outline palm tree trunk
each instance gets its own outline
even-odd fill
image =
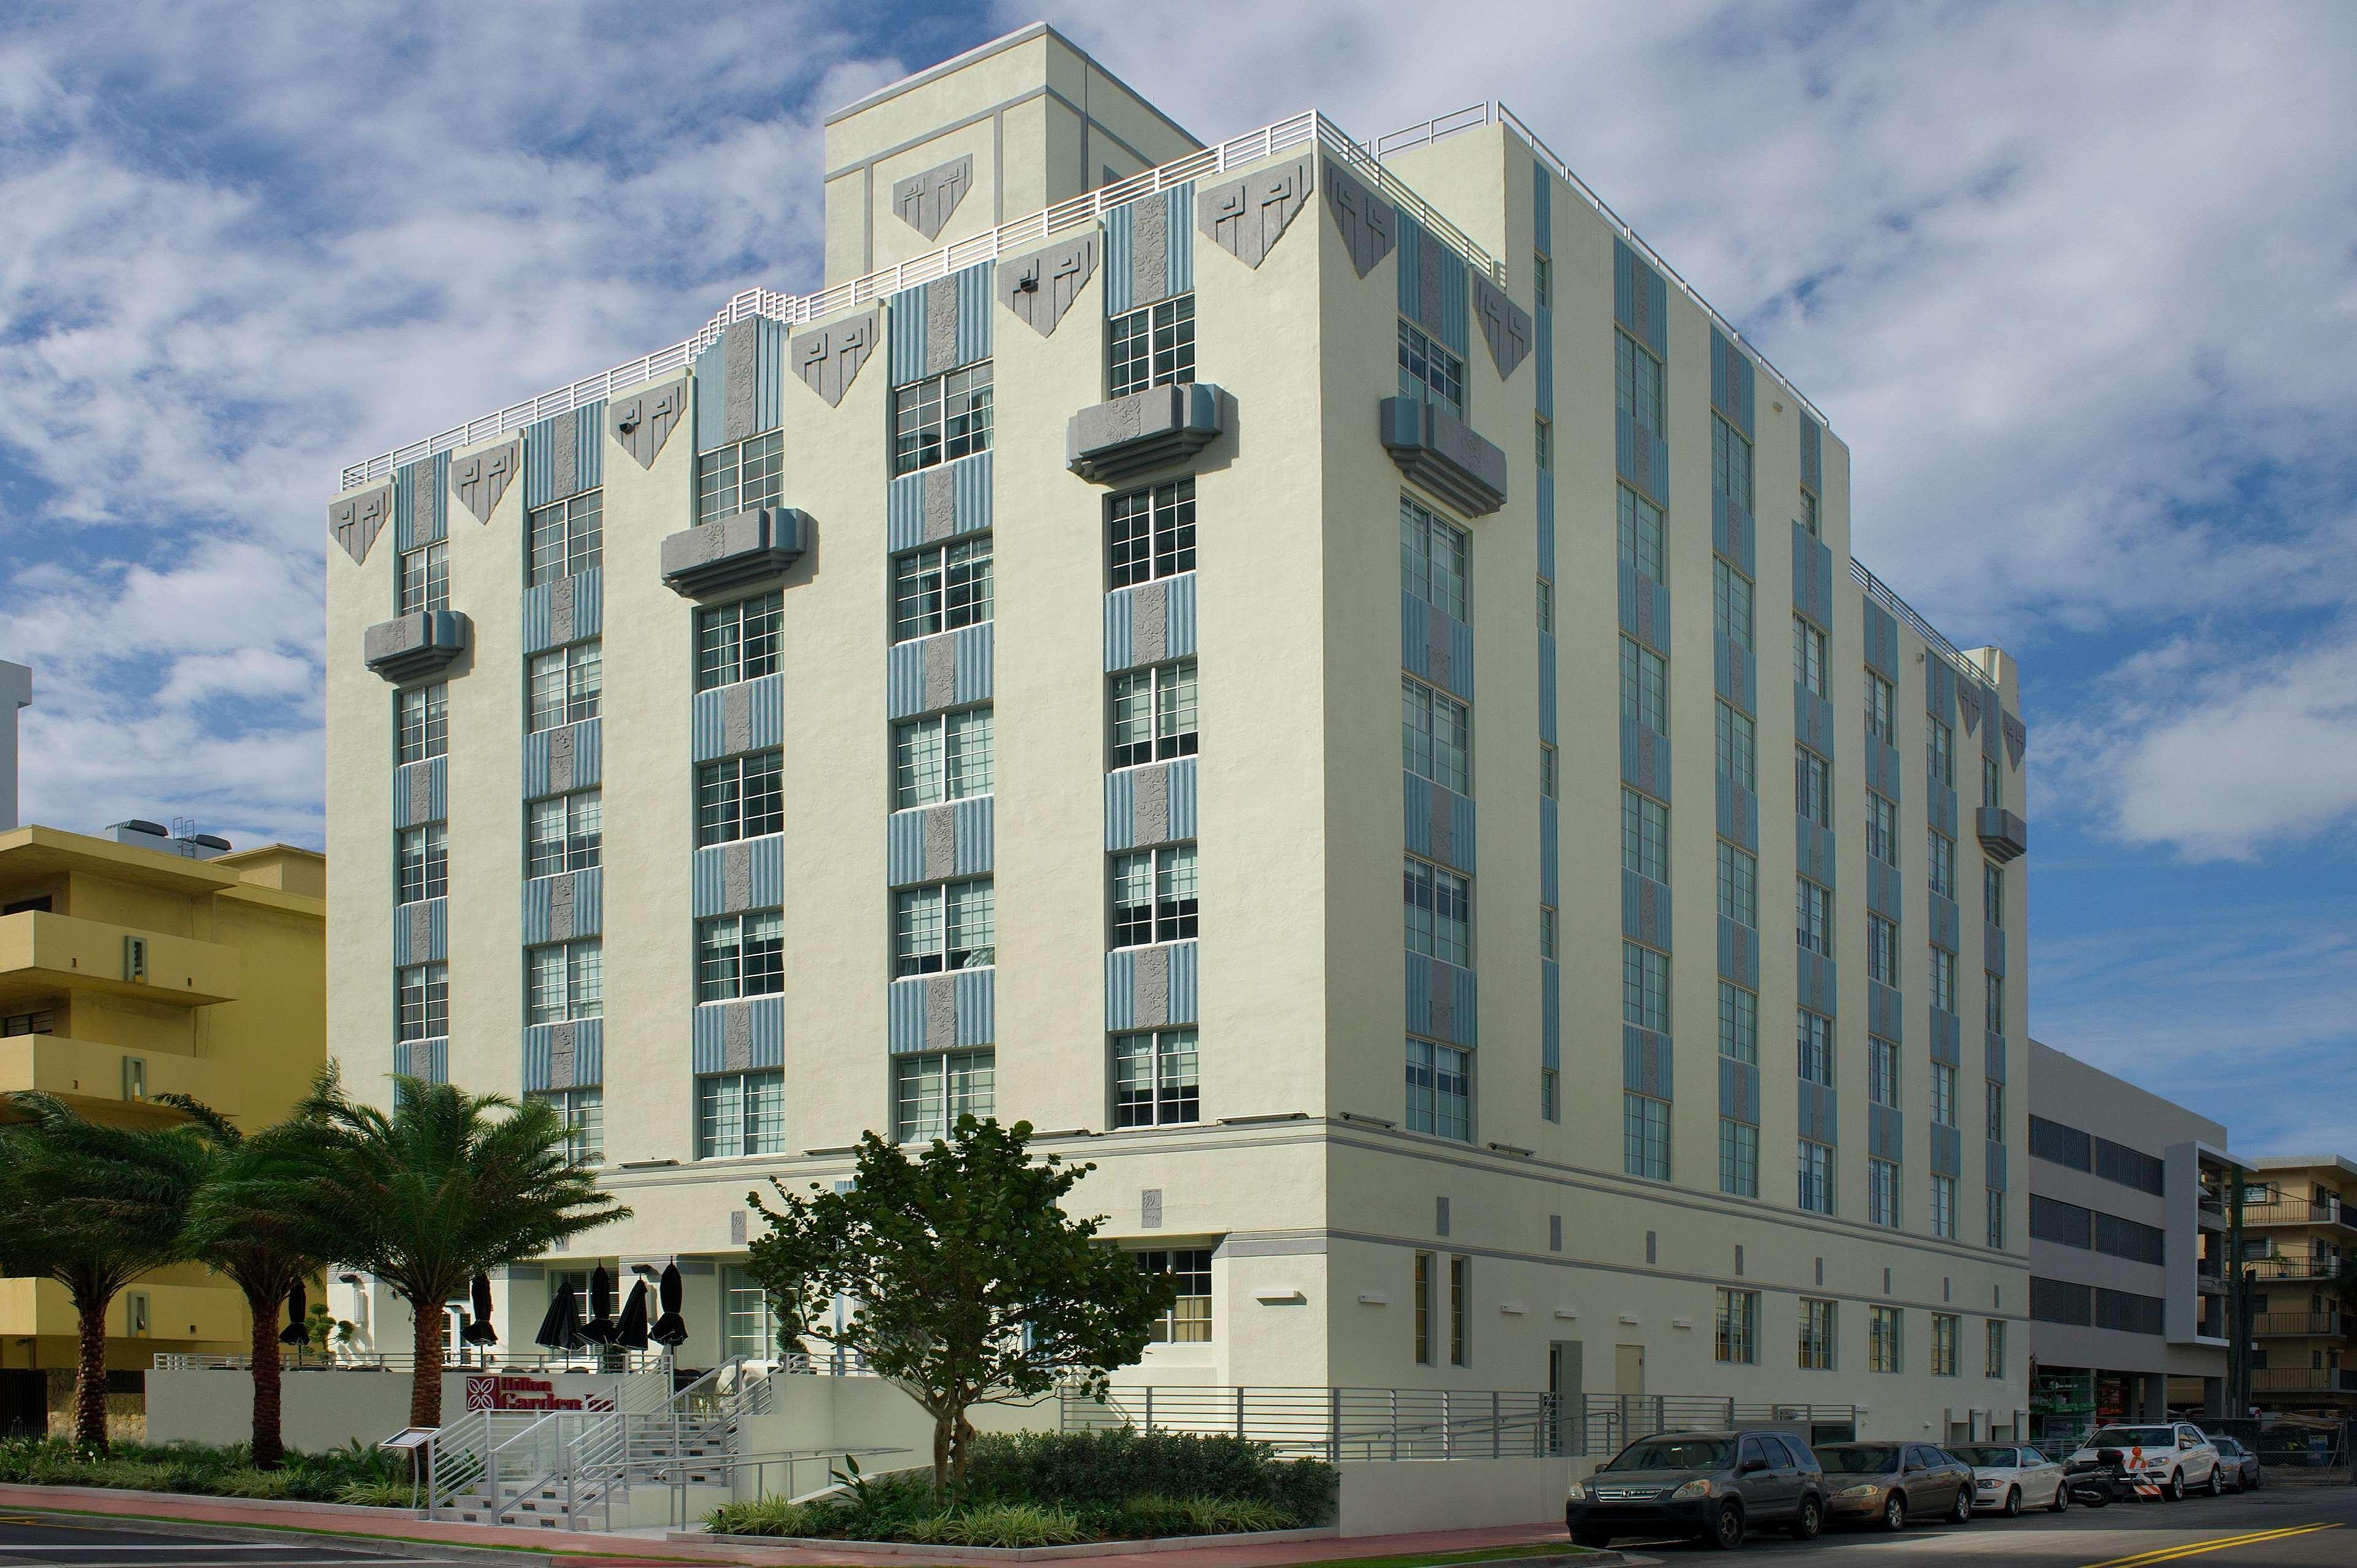
[[[411,1303],[414,1316],[414,1372],[410,1420],[411,1426],[437,1427],[441,1424],[443,1313],[439,1300],[425,1303]]]
[[[249,1292],[248,1302],[252,1317],[252,1462],[256,1470],[278,1469],[283,1460],[281,1357],[276,1332],[277,1301],[264,1302]]]
[[[103,1452],[108,1448],[106,1412],[106,1330],[105,1315],[110,1298],[93,1294],[78,1299],[78,1355],[74,1405],[74,1427],[76,1443]]]

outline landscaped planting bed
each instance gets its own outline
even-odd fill
[[[252,1467],[250,1452],[243,1444],[222,1447],[185,1443],[156,1446],[116,1442],[104,1455],[61,1439],[0,1441],[0,1484],[91,1487],[238,1498],[283,1499],[408,1508],[413,1500],[406,1462],[400,1455],[382,1454],[358,1444],[316,1454],[286,1452],[282,1468],[265,1472]]]

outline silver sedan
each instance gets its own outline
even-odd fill
[[[2063,1485],[2061,1466],[2032,1446],[2010,1444],[1952,1446],[1947,1450],[1973,1469],[1974,1480],[1974,1508],[1976,1512],[1998,1512],[2009,1517],[2018,1515],[2025,1508],[2044,1508],[2060,1513],[2070,1506],[2069,1489]]]

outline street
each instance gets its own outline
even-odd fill
[[[2203,1564],[2337,1568],[2357,1562],[2357,1487],[2277,1486],[2249,1493],[2176,1503],[2118,1503],[2099,1510],[2077,1507],[2061,1515],[2030,1514],[2013,1520],[1982,1514],[1964,1526],[1916,1525],[1896,1537],[1850,1529],[1830,1531],[1815,1542],[1802,1544],[1773,1535],[1754,1536],[1743,1552],[1780,1565],[1846,1564],[1857,1568],[1876,1564],[2000,1563],[2026,1568],[2145,1568],[2148,1564],[2199,1559]],[[1615,1550],[1671,1563],[1712,1555],[1691,1543],[1646,1543],[1631,1539],[1614,1541]]]
[[[304,1536],[268,1543],[213,1539],[199,1534],[129,1530],[61,1516],[11,1513],[0,1516],[0,1564],[71,1565],[75,1568],[345,1568],[349,1564],[368,1564],[379,1568],[447,1568],[449,1558],[409,1558],[381,1552],[354,1551]]]

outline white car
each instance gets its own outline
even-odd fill
[[[2043,1508],[2059,1512],[2070,1507],[2069,1491],[2062,1482],[2062,1466],[2034,1447],[2007,1444],[1953,1446],[1946,1450],[1972,1468],[1974,1478],[1974,1508],[1975,1512],[1998,1511],[2008,1517],[2018,1515],[2025,1508]]]
[[[2181,1500],[2189,1491],[2201,1490],[2212,1497],[2222,1494],[2228,1477],[2215,1448],[2199,1428],[2187,1422],[2098,1427],[2069,1457],[2071,1461],[2094,1458],[2102,1449],[2116,1450],[2122,1456],[2124,1472],[2131,1483],[2157,1488],[2169,1500]]]

